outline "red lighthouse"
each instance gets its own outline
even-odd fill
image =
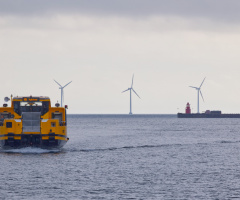
[[[190,105],[191,104],[187,103],[186,108],[186,112],[185,113],[187,114],[191,114],[191,110]]]

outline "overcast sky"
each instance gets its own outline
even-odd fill
[[[0,101],[2,105],[4,96],[17,95],[22,96],[26,95],[49,96],[54,104],[60,100],[60,91],[53,78],[63,85],[72,80],[71,84],[65,88],[65,104],[69,105],[69,113],[89,114],[98,113],[106,114],[118,113],[123,114],[129,112],[129,93],[120,93],[131,85],[132,74],[135,75],[133,87],[142,99],[133,95],[133,113],[140,114],[154,113],[158,114],[184,112],[185,104],[189,101],[194,113],[197,109],[197,91],[187,86],[199,86],[205,76],[206,79],[202,87],[204,102],[200,99],[200,110],[221,110],[225,113],[240,113],[240,60],[239,56],[240,40],[240,0],[168,0],[164,1],[158,0],[35,0],[0,0],[0,57],[1,80]]]

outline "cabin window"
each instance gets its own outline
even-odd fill
[[[62,123],[62,113],[58,112],[54,112],[56,113],[52,113],[52,119],[58,119],[60,123],[61,121]]]
[[[6,127],[8,128],[12,128],[12,122],[6,122]]]
[[[46,114],[49,110],[49,101],[43,101],[42,104],[42,109],[43,107],[42,111],[42,115]]]
[[[23,111],[24,112],[41,112],[41,116],[42,115],[46,114],[49,110],[49,101],[42,101],[44,102],[40,101],[33,102],[23,101],[17,101],[13,103],[14,107],[14,112],[15,112],[19,115],[21,115]]]
[[[14,102],[13,106],[14,104],[14,112],[15,112],[19,115],[21,115],[20,102]]]
[[[41,112],[42,110],[42,102],[20,102],[21,112]]]

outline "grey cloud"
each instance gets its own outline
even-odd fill
[[[191,18],[192,17],[199,17],[222,21],[230,21],[232,22],[240,20],[240,11],[239,13],[240,4],[240,0],[32,0],[34,1],[26,0],[0,0],[0,15],[38,15],[56,13],[73,13],[93,15],[113,15],[122,16],[143,17],[151,15],[171,15]]]

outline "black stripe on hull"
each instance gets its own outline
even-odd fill
[[[52,136],[56,136],[64,138],[68,138],[67,137],[66,135],[57,134],[53,133],[45,134],[23,134],[25,133],[21,134],[17,134],[9,133],[8,134],[0,135],[0,139],[1,137],[12,136],[10,137],[15,136],[16,136],[20,137],[24,135],[35,135],[43,137],[47,136],[51,137]]]
[[[30,135],[24,134],[26,135],[21,135],[21,140],[14,140],[14,138],[9,136],[7,140],[0,140],[0,146],[5,149],[11,149],[28,147],[32,147],[45,148],[49,149],[54,148],[54,149],[63,147],[66,143],[67,142],[64,137],[64,140],[59,140],[54,138],[56,137],[52,136],[50,136],[48,140],[42,140],[42,139],[41,135]]]

